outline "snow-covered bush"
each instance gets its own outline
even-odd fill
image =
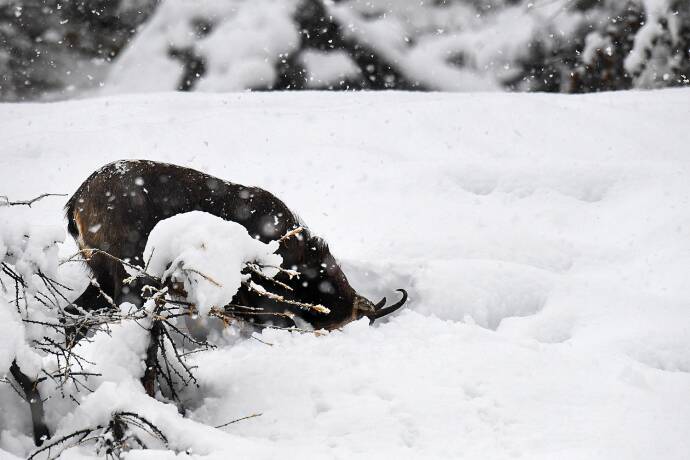
[[[277,296],[261,284],[281,271],[282,258],[276,254],[281,241],[266,244],[251,237],[241,225],[201,212],[181,214],[161,221],[151,232],[145,251],[146,267],[127,266],[133,279],[144,276],[152,283],[144,289],[145,303],[140,307],[127,303],[101,311],[82,311],[66,297],[67,286],[61,269],[68,262],[77,261],[76,256],[60,261],[57,248],[66,235],[62,226],[40,226],[30,219],[30,210],[11,206],[6,199],[0,203],[0,373],[30,407],[34,443],[39,447],[32,455],[49,456],[86,443],[91,452],[116,456],[133,448],[162,446],[185,450],[197,445],[191,438],[165,435],[168,430],[176,431],[186,404],[203,398],[195,394],[201,385],[186,357],[213,347],[198,330],[206,327],[212,317],[226,326],[220,333],[234,335],[227,325],[245,320],[234,309],[250,308],[230,303],[242,286],[264,296]],[[75,344],[75,334],[87,335]],[[113,390],[119,393],[117,401],[113,401]],[[148,396],[157,399],[142,403]],[[301,230],[296,228],[286,238]]]
[[[29,220],[26,213],[16,210],[6,198],[0,201],[0,375],[13,377],[17,393],[26,399],[31,409],[35,441],[39,443],[49,434],[43,417],[42,399],[37,387],[40,375],[45,374],[45,351],[54,352],[52,345],[61,339],[59,323],[61,300],[61,285],[57,271],[58,265],[58,243],[64,240],[65,233],[63,228],[52,226],[39,226]]]

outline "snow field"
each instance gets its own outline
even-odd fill
[[[51,429],[69,431],[112,407],[138,408],[157,417],[176,439],[174,447],[200,458],[254,457],[375,458],[684,458],[690,447],[690,318],[688,314],[690,250],[690,194],[687,120],[690,90],[670,90],[577,96],[498,94],[261,94],[124,96],[42,105],[0,105],[0,123],[6,135],[0,147],[1,193],[20,200],[45,192],[70,193],[96,168],[119,158],[148,158],[190,166],[232,181],[266,188],[296,210],[315,233],[327,239],[353,285],[367,298],[395,297],[394,288],[408,288],[411,298],[404,310],[372,328],[361,321],[322,338],[267,330],[257,340],[241,340],[230,330],[218,338],[221,348],[194,357],[202,387],[185,395],[190,413],[186,421],[170,406],[145,398],[135,379],[108,378],[78,409],[62,401],[48,401]],[[23,458],[30,445],[28,410],[7,385],[0,386],[0,449]],[[60,198],[38,202],[30,211],[37,222],[63,224]],[[132,452],[128,458],[174,458],[170,451]],[[70,264],[63,275],[83,287],[84,272]],[[263,415],[217,430],[209,427],[255,413]],[[64,458],[89,458],[89,451],[74,449]],[[66,256],[76,249],[70,241],[61,248]]]

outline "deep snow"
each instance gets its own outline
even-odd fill
[[[324,337],[266,330],[259,341],[224,336],[221,348],[195,357],[202,388],[189,397],[190,420],[144,396],[134,378],[106,382],[76,410],[61,401],[47,402],[52,430],[76,429],[100,417],[98,408],[129,408],[152,414],[175,440],[174,447],[207,458],[482,458],[595,458],[684,459],[690,451],[690,222],[689,89],[576,96],[529,94],[484,94],[324,93],[124,96],[50,104],[1,105],[0,194],[23,200],[44,192],[71,193],[97,167],[119,158],[148,158],[191,166],[231,181],[267,188],[296,210],[315,233],[326,238],[356,288],[375,300],[401,286],[410,290],[409,307],[372,329],[363,321]],[[24,456],[30,444],[28,409],[6,384],[0,387],[0,456]],[[62,223],[62,197],[39,201],[31,211],[37,223]],[[134,452],[128,458],[174,458],[174,454]],[[212,426],[255,413],[263,415],[215,430]],[[75,284],[83,286],[84,276],[75,265],[68,266]],[[64,458],[85,458],[89,450],[72,450]],[[75,251],[71,243],[61,250],[66,255]]]

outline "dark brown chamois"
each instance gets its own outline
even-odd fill
[[[116,304],[125,301],[141,304],[140,288],[122,284],[128,275],[118,258],[144,267],[143,252],[150,232],[159,221],[177,214],[198,210],[241,224],[253,236],[264,242],[275,240],[301,225],[294,213],[279,199],[263,189],[231,183],[192,169],[169,164],[139,160],[124,160],[108,164],[95,172],[81,185],[66,205],[68,228],[82,250],[93,250],[87,262],[99,286],[90,285],[75,303],[86,310],[105,307],[110,303],[102,294],[108,295]],[[236,296],[238,303],[272,312],[289,311],[317,328],[333,329],[365,316],[372,321],[394,311],[403,305],[407,297],[404,289],[402,301],[384,308],[385,299],[375,305],[355,292],[324,241],[305,228],[297,236],[283,241],[278,252],[283,258],[283,268],[297,270],[300,277],[289,277],[281,272],[276,278],[292,289],[280,293],[283,297],[305,303],[323,305],[331,309],[329,314],[299,310],[292,306],[259,296],[243,287]],[[264,316],[253,318],[258,324],[266,321]]]

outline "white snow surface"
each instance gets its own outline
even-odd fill
[[[101,355],[118,354],[108,372],[94,382],[94,393],[81,392],[81,406],[54,398],[45,405],[52,433],[62,433],[107,420],[112,410],[135,410],[153,421],[172,438],[171,450],[131,451],[127,459],[324,458],[612,459],[685,459],[690,451],[690,270],[690,131],[690,89],[575,96],[535,94],[280,93],[134,95],[47,104],[2,104],[0,108],[4,137],[0,147],[1,194],[22,200],[46,192],[71,194],[94,169],[119,158],[146,158],[186,165],[235,182],[263,187],[284,200],[317,234],[327,239],[356,290],[374,301],[402,286],[411,292],[407,307],[370,328],[364,320],[324,336],[268,330],[250,340],[223,334],[215,350],[191,356],[201,386],[184,393],[188,414],[182,418],[174,406],[146,397],[138,381],[140,342],[110,346],[104,337]],[[31,446],[29,410],[8,385],[0,385],[0,456],[25,458]],[[43,200],[29,210],[36,223],[62,223],[63,197]],[[64,276],[83,289],[85,271],[66,263]],[[93,459],[92,447],[67,450],[64,459]],[[260,416],[217,429],[212,427],[258,412]],[[70,241],[60,249],[65,256],[76,251]],[[132,337],[125,325],[114,337]]]
[[[241,272],[247,263],[256,263],[267,277],[275,277],[282,262],[282,258],[276,254],[280,243],[276,240],[266,244],[251,237],[243,226],[200,211],[194,211],[170,217],[159,222],[150,233],[144,253],[144,258],[147,262],[147,273],[163,280],[183,283],[187,296],[186,300],[195,305],[198,314],[205,315],[214,307],[221,308],[231,302],[241,285],[243,276]]]

